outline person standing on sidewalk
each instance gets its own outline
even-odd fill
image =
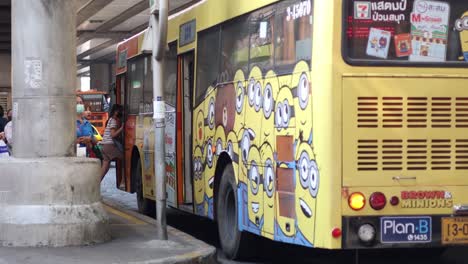
[[[123,113],[123,106],[119,104],[113,104],[110,114],[110,117],[107,122],[103,137],[103,140],[99,143],[103,146],[102,149],[103,158],[104,158],[101,169],[101,181],[105,176],[109,169],[110,163],[113,160],[117,159],[121,159],[123,155],[123,146],[118,140],[119,135],[120,135],[124,128],[124,125],[122,121]]]
[[[2,106],[0,106],[0,133],[4,132],[4,128],[8,121],[5,117],[4,119],[4,110]]]
[[[94,139],[94,134],[92,126],[90,122],[83,117],[83,114],[85,109],[82,98],[78,95],[76,98],[76,115],[77,113],[76,122],[76,136],[77,138],[76,143],[81,147],[86,147],[87,155],[89,155],[93,145],[98,142]]]
[[[12,111],[10,108],[7,112],[7,119],[8,121],[4,128],[5,143],[7,144],[10,154],[10,155],[12,154],[13,140],[13,132],[12,125],[13,127],[12,120]]]

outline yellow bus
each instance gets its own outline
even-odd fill
[[[307,0],[206,0],[170,17],[165,85],[167,110],[166,149],[168,202],[170,206],[217,221],[222,248],[229,258],[242,256],[249,233],[279,241],[310,247],[337,249],[414,247],[444,247],[468,242],[468,170],[468,2],[455,0],[331,0],[327,1]],[[125,178],[126,191],[137,192],[141,211],[150,214],[154,198],[151,59],[144,47],[146,31],[119,45],[117,53],[117,84],[122,101],[127,106]]]

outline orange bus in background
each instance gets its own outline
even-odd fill
[[[87,91],[81,91],[77,92],[77,95],[81,96],[85,106],[85,110],[91,111],[91,116],[88,121],[90,121],[92,125],[96,128],[101,135],[103,135],[105,128],[105,124],[108,118],[108,104],[106,100],[106,92],[99,91],[95,90],[91,90]]]

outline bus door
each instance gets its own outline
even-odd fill
[[[177,160],[178,164],[177,168],[182,168],[177,171],[178,204],[180,209],[193,212],[193,192],[192,157],[192,101],[192,95],[194,79],[194,55],[192,51],[181,55],[178,58],[178,89],[177,93],[178,97],[177,102]]]
[[[126,83],[126,74],[122,74],[118,76],[117,77],[115,95],[116,99],[114,103],[120,104],[124,105],[126,96],[125,97]],[[126,185],[124,181],[125,177],[124,162],[124,158],[121,160],[117,160],[115,161],[116,169],[116,187],[122,190],[126,190]],[[125,132],[124,130],[123,135],[124,141],[125,139]],[[125,116],[128,112],[124,110],[124,114]],[[123,119],[124,123],[126,118],[124,115]],[[126,143],[127,142],[124,142],[124,147]]]

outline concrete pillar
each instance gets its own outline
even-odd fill
[[[14,0],[12,4],[12,29],[13,109],[13,134],[15,141],[13,148],[14,159],[0,159],[1,176],[0,181],[0,246],[59,246],[80,245],[101,242],[110,239],[107,229],[107,216],[100,201],[99,174],[101,168],[97,159],[75,158],[75,86],[76,82],[75,31],[75,16],[74,1],[52,0]]]

